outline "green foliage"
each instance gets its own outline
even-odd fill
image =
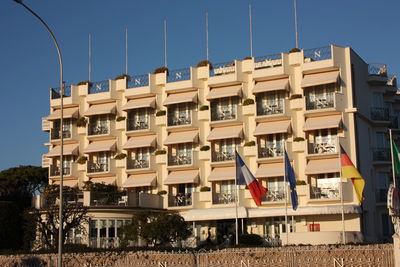
[[[206,145],[201,147],[200,146],[200,151],[208,151],[210,148],[210,146]]]
[[[208,60],[203,60],[199,62],[198,61],[197,67],[209,66],[209,69],[212,70],[213,68],[213,67],[212,63]]]
[[[87,160],[87,157],[85,156],[81,156],[77,159],[77,163],[80,164],[85,164]]]
[[[103,183],[94,183],[90,181],[85,181],[84,183],[83,190],[92,192],[109,193],[116,193],[118,192],[118,188],[116,185],[112,185]]]
[[[125,120],[127,118],[124,116],[119,116],[115,118],[117,119],[116,120],[117,122]]]
[[[169,73],[169,71],[167,67],[163,66],[155,69],[154,70],[154,74],[162,73],[166,73],[168,77]]]
[[[307,184],[306,181],[302,180],[297,180],[296,183],[296,185],[306,185]]]
[[[80,117],[76,122],[76,126],[79,127],[86,127],[87,121],[85,117]]]
[[[244,146],[247,147],[255,146],[255,141],[248,141],[244,143]]]
[[[162,190],[156,193],[159,195],[163,195],[167,194],[167,191],[166,190]]]
[[[296,137],[292,140],[295,142],[299,142],[304,141],[306,140],[302,137]]]
[[[131,76],[127,74],[122,74],[120,75],[119,75],[113,79],[115,80],[127,78],[125,79],[129,80],[131,79]]]
[[[301,52],[301,50],[297,48],[293,48],[288,52],[290,53]]]
[[[251,60],[253,58],[251,57],[245,57],[244,60]]]
[[[200,192],[207,192],[211,191],[211,188],[207,186],[203,186],[200,188]]]
[[[77,82],[77,86],[88,84],[88,87],[91,87],[93,83],[91,81],[85,80],[87,81],[82,81],[78,83]]]
[[[21,231],[20,222],[20,210],[18,206],[15,202],[9,201],[0,201],[0,249],[16,249],[20,248],[21,244],[22,237],[20,231]]]
[[[167,246],[174,242],[187,239],[191,234],[190,226],[178,213],[154,212],[140,212],[133,216],[132,223],[123,227],[121,236],[125,236],[125,239],[132,240],[136,240],[140,237],[146,241],[148,245],[159,246]]]
[[[199,110],[202,111],[209,110],[209,106],[207,105],[203,105],[199,107]]]
[[[254,234],[244,234],[239,236],[239,242],[241,245],[256,246],[260,246],[263,244],[263,240],[262,240],[261,236]]]
[[[46,201],[51,203],[55,203],[56,199],[60,198],[59,197],[60,187],[59,185],[52,184],[54,185],[48,185],[47,188],[44,189],[42,194],[46,199]],[[74,188],[67,186],[63,186],[63,196],[65,196],[62,200],[67,201],[67,196],[76,195],[77,191],[78,193],[78,188]]]
[[[126,158],[127,155],[124,153],[120,153],[118,154],[113,158],[117,160],[121,160],[125,158]]]
[[[166,111],[164,110],[160,110],[156,112],[156,116],[159,117],[157,116],[162,116],[166,115]]]
[[[158,155],[162,155],[166,154],[166,150],[156,150],[154,154],[157,156]]]
[[[293,99],[297,99],[302,98],[302,95],[300,94],[294,94],[290,96],[291,101]]]
[[[255,99],[251,99],[249,98],[244,100],[242,105],[245,106],[250,105],[255,103],[254,100]]]

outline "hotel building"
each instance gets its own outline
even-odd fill
[[[60,88],[50,90],[50,115],[42,120],[42,129],[49,132],[48,153],[43,156],[42,165],[49,168],[50,184],[59,184],[60,175],[60,135],[64,134],[64,185],[82,188],[84,181],[117,185],[123,193],[113,197],[87,191],[80,193],[78,200],[89,208],[90,221],[86,238],[80,233],[71,233],[72,242],[87,242],[92,246],[116,245],[119,228],[130,220],[133,213],[144,209],[177,211],[192,225],[197,243],[206,240],[208,236],[215,242],[223,242],[223,237],[235,232],[235,149],[238,151],[253,174],[268,189],[261,206],[257,207],[245,186],[240,186],[238,197],[238,214],[240,231],[259,235],[272,240],[280,238],[283,244],[325,244],[341,242],[343,225],[347,242],[376,241],[388,240],[391,236],[391,225],[386,206],[386,194],[391,178],[391,160],[388,136],[388,128],[398,130],[400,105],[395,76],[389,75],[385,64],[368,64],[349,47],[330,46],[221,63],[212,66],[190,67],[161,73],[119,77],[115,79],[67,86],[64,95],[64,128],[60,129]],[[360,207],[351,181],[340,179],[340,145],[344,149],[365,180],[364,201]],[[297,189],[300,207],[293,212],[289,198],[287,206],[288,224],[285,227],[285,191],[283,153],[285,145],[298,182]],[[344,225],[342,222],[342,208],[344,213]],[[286,240],[286,230],[290,233]]]

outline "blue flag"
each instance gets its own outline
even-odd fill
[[[295,176],[294,171],[291,165],[287,154],[286,149],[285,150],[284,156],[285,166],[285,181],[289,182],[290,186],[290,191],[292,203],[293,210],[296,210],[298,206],[298,198],[296,188],[296,180]]]

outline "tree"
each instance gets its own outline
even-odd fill
[[[126,240],[138,240],[138,238],[144,239],[148,245],[158,246],[159,245],[165,246],[178,241],[184,240],[190,236],[192,232],[188,223],[184,221],[183,217],[176,213],[156,212],[141,212],[133,216],[131,224],[125,226],[122,231],[122,235],[124,235]]]

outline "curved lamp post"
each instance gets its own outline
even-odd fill
[[[63,134],[63,97],[64,91],[63,72],[62,55],[59,46],[55,37],[48,25],[44,22],[42,18],[40,17],[32,10],[21,1],[23,0],[13,0],[22,6],[26,9],[40,21],[49,33],[56,47],[58,55],[59,60],[60,82],[60,97],[61,107],[60,122],[61,134],[60,157],[60,181],[59,204],[59,221],[58,244],[58,267],[62,267],[62,233],[63,219],[62,215],[63,207],[63,174],[64,170],[63,159],[63,145],[64,141]]]

